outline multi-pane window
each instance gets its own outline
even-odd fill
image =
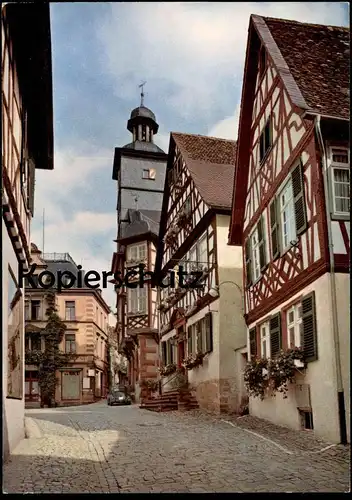
[[[75,334],[66,334],[65,337],[65,352],[68,353],[76,353],[76,343]]]
[[[197,247],[195,246],[190,250],[189,255],[189,262],[190,268],[196,268],[197,266]]]
[[[270,332],[269,323],[267,322],[260,326],[260,339],[261,353],[261,357],[266,359],[270,357]]]
[[[260,268],[259,241],[258,229],[257,226],[251,236],[251,240],[252,262],[253,280],[254,282],[259,279],[261,272]]]
[[[295,213],[293,190],[291,178],[286,184],[279,196],[279,205],[281,228],[281,235],[282,239],[283,249],[287,249],[296,238]]]
[[[40,318],[40,300],[32,300],[31,303],[31,319],[34,320],[39,320]]]
[[[207,252],[207,241],[206,234],[199,242],[197,246],[198,246],[198,262],[200,266],[205,267],[206,267],[208,263]]]
[[[302,345],[303,325],[302,320],[302,308],[301,304],[296,304],[290,308],[287,312],[287,326],[288,340],[288,344],[290,348],[301,347]]]
[[[331,157],[332,185],[333,211],[335,215],[345,215],[349,216],[350,210],[350,176],[349,153],[349,149],[339,148],[331,148],[330,153]]]
[[[147,253],[147,249],[146,244],[142,243],[144,244],[130,246],[128,249],[128,261],[134,261],[134,262],[138,261],[142,261],[146,259]]]
[[[72,321],[76,320],[75,319],[75,301],[66,301],[65,304],[65,320]]]
[[[147,292],[146,288],[138,288],[132,289],[128,289],[128,312],[135,314],[147,314]]]

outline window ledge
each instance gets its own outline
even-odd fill
[[[334,221],[334,220],[339,221],[345,221],[349,222],[350,220],[350,214],[344,214],[332,213],[331,216],[331,220]]]
[[[127,315],[128,317],[145,316],[149,313],[145,312],[128,312]]]

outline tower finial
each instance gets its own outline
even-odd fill
[[[141,87],[141,103],[140,105],[141,107],[144,106],[144,86],[147,82],[146,81],[142,82],[139,86],[140,89]]]

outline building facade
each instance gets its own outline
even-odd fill
[[[196,135],[171,133],[167,172],[160,227],[157,266],[158,279],[171,286],[160,289],[159,299],[162,372],[162,385],[165,391],[170,390],[177,371],[183,371],[187,378],[189,386],[200,408],[216,412],[239,412],[246,399],[241,371],[245,362],[246,350],[246,330],[243,318],[242,295],[242,249],[227,246],[231,207],[231,201],[236,149],[236,142]],[[191,272],[199,272],[201,289],[187,288],[193,279]],[[174,284],[168,276],[169,269],[177,273],[181,268],[188,276],[181,279],[176,273]]]
[[[349,316],[350,189],[349,114],[349,30],[345,28],[313,25],[254,16],[250,20],[242,98],[230,236],[230,242],[243,248],[244,264],[245,314],[251,358],[278,359],[282,350],[301,348],[304,354],[304,366],[297,371],[286,398],[266,393],[264,399],[250,398],[250,413],[295,429],[313,429],[317,435],[334,442],[346,442],[350,437],[349,374],[350,331]],[[338,70],[332,68],[332,61],[338,61]]]
[[[58,384],[56,388],[55,402],[59,405],[83,404],[93,402],[106,397],[109,387],[109,365],[108,318],[110,309],[102,297],[100,290],[85,288],[71,288],[63,289],[60,293],[54,286],[55,300],[57,313],[66,326],[66,330],[60,348],[61,352],[77,354],[74,361],[70,362],[57,373]],[[48,320],[46,313],[48,305],[47,294],[49,290],[39,287],[26,287],[25,302],[25,324],[26,338],[25,342],[26,350],[45,350],[45,340],[43,330]],[[46,254],[42,255],[36,246],[32,244],[32,261],[39,264],[35,274],[40,274],[43,270],[51,272],[56,276],[59,271],[69,271],[78,277],[78,268],[69,254]],[[33,365],[25,365],[25,398],[28,405],[41,402],[38,380],[38,367]]]
[[[7,3],[2,5],[2,181],[2,274],[3,306],[2,335],[3,357],[3,400],[4,458],[8,456],[24,435],[24,290],[19,281],[19,266],[26,270],[30,264],[30,225],[34,210],[34,191],[35,169],[53,170],[53,143],[51,42],[49,5]]]
[[[132,111],[126,127],[132,134],[132,142],[115,150],[113,170],[113,179],[117,181],[117,252],[113,254],[112,273],[120,272],[122,278],[141,264],[149,271],[154,267],[161,206],[164,186],[167,155],[154,143],[154,137],[157,133],[158,127],[154,113],[143,105],[143,94],[141,95],[141,105]],[[156,291],[152,290],[148,281],[142,288],[134,289],[119,286],[118,280],[113,280],[117,294],[117,321],[116,332],[119,343],[119,352],[121,356],[121,366],[128,365],[128,385],[136,400],[140,399],[143,384],[142,381],[156,377],[157,359],[158,352],[156,337],[157,330]]]

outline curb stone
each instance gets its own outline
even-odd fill
[[[25,437],[26,439],[37,438],[41,438],[42,436],[41,432],[38,426],[35,422],[33,418],[29,417],[25,417],[24,428],[25,426]]]

